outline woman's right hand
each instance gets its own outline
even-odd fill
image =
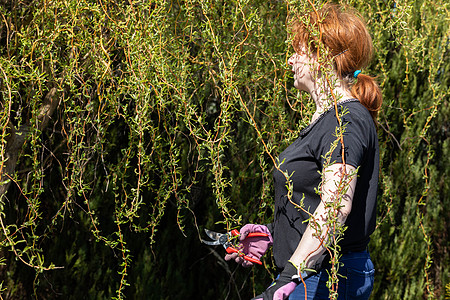
[[[240,234],[239,239],[241,244],[240,251],[249,257],[254,258],[259,260],[273,243],[273,240],[269,230],[266,225],[252,224],[245,224],[240,230]],[[245,260],[237,253],[231,254],[225,254],[225,261],[234,260],[238,263],[245,267],[249,267],[255,265],[252,262]],[[249,233],[265,233],[269,235],[265,237],[247,237]]]

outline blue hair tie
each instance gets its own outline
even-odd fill
[[[359,77],[357,76],[363,71],[359,70],[357,70],[353,73],[353,77],[355,78]]]

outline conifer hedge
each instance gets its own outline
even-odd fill
[[[201,0],[182,1],[144,0],[0,0],[1,175],[0,190],[0,293],[2,299],[248,299],[265,288],[276,274],[271,256],[266,254],[263,267],[244,269],[223,260],[224,250],[202,245],[203,227],[223,232],[248,223],[271,223],[273,211],[273,190],[272,173],[277,157],[308,123],[315,108],[308,96],[295,91],[287,59],[293,51],[289,41],[287,15],[294,10],[300,13],[322,6],[323,1]],[[449,240],[450,218],[449,88],[450,74],[449,3],[445,0],[342,0],[355,8],[366,18],[376,49],[374,60],[364,72],[376,76],[383,90],[384,102],[378,125],[381,154],[381,170],[378,203],[378,222],[369,247],[377,270],[372,299],[443,299],[450,296]]]

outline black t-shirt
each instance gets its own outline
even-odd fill
[[[376,129],[370,113],[356,98],[338,103],[338,109],[344,134],[345,163],[359,168],[356,187],[352,203],[352,209],[346,221],[347,228],[340,243],[342,253],[350,251],[363,251],[367,246],[370,234],[375,230],[377,188],[378,184],[379,160],[379,149]],[[313,213],[320,202],[320,195],[316,193],[322,179],[319,173],[326,164],[326,156],[333,142],[337,140],[335,128],[339,128],[334,106],[321,115],[317,120],[301,131],[300,137],[279,155],[280,169],[288,173],[293,186],[292,201],[298,205],[302,200],[304,208]],[[306,229],[309,215],[296,207],[288,200],[286,178],[276,167],[273,173],[275,192],[275,209],[274,222],[270,225],[274,241],[273,247],[275,262],[278,268],[283,268],[297,247],[302,235]],[[332,153],[330,162],[342,163],[342,146],[339,141],[337,146]]]

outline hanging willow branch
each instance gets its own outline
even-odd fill
[[[245,222],[270,223],[274,214],[272,173],[278,155],[295,139],[311,118],[315,104],[293,88],[287,60],[292,50],[286,36],[288,11],[295,9],[300,14],[321,6],[324,1],[272,1],[250,0],[228,1],[112,1],[96,0],[26,1],[0,1],[1,159],[0,212],[3,224],[0,246],[6,265],[0,267],[0,279],[7,291],[20,298],[51,298],[61,294],[82,298],[88,290],[92,297],[107,298],[193,298],[198,292],[197,282],[208,282],[207,296],[223,291],[219,298],[251,298],[252,291],[261,291],[272,275],[273,265],[267,258],[264,269],[226,271],[229,280],[210,282],[210,278],[216,278],[217,260],[199,242],[202,226],[225,230],[241,226]],[[449,7],[447,1],[389,1],[344,1],[359,10],[366,19],[376,47],[376,57],[366,73],[378,76],[386,104],[380,114],[380,134],[381,168],[378,225],[371,242],[372,255],[377,264],[374,298],[424,296],[439,298],[448,279],[447,220],[449,203],[448,168],[448,104],[449,62],[448,25]],[[31,280],[23,275],[30,270],[30,264],[36,271]],[[64,266],[62,270],[41,272],[53,265]],[[171,279],[164,275],[169,268]]]

